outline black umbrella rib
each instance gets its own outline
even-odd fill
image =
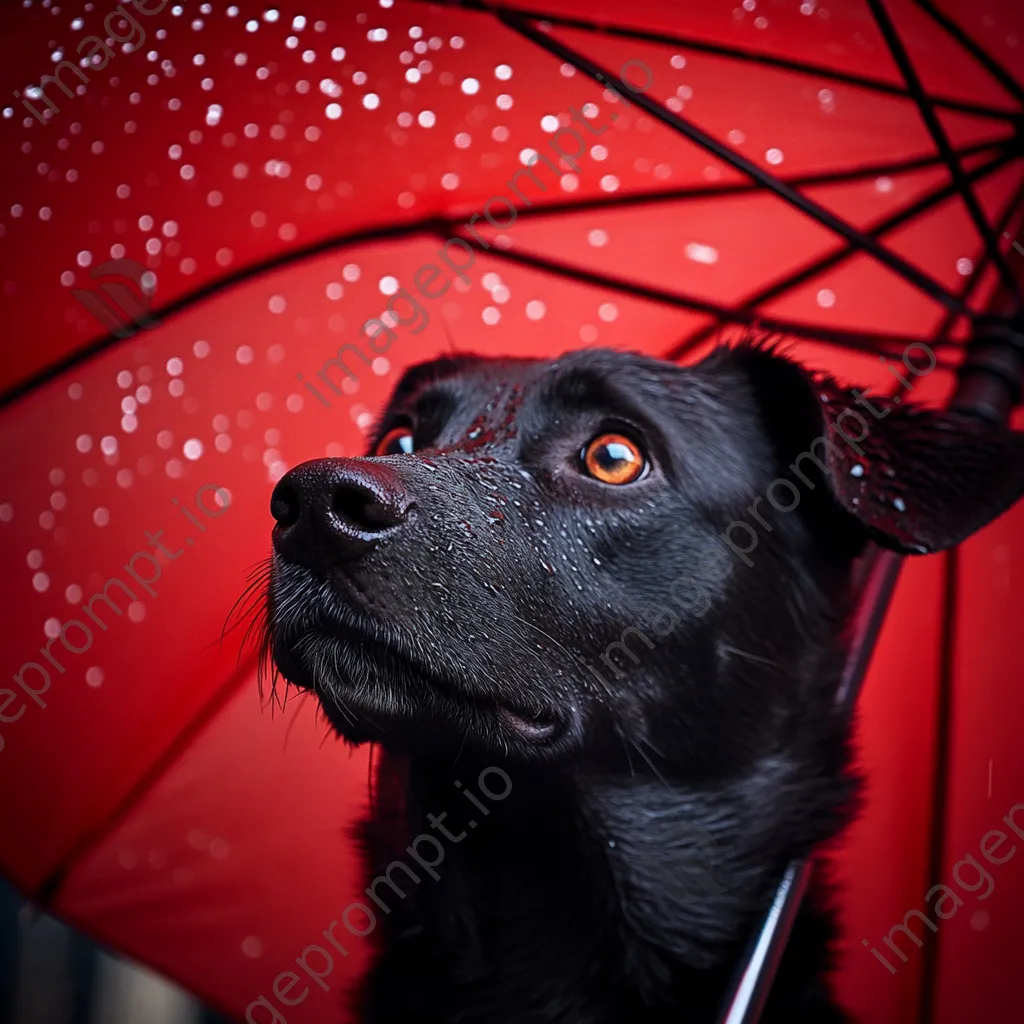
[[[848,349],[876,354],[899,356],[907,345],[929,340],[923,337],[898,334],[846,330],[824,327],[811,323],[764,316],[754,309],[729,307],[694,296],[639,283],[628,279],[595,271],[518,249],[499,249],[490,247],[486,250],[492,258],[513,263],[556,276],[670,306],[715,317],[722,323],[756,327],[772,332],[810,340],[825,341]],[[456,233],[458,237],[478,251],[484,251],[484,247],[470,235]],[[959,345],[951,340],[939,340],[932,345],[941,350],[959,349]],[[942,369],[954,369],[959,360],[944,357],[939,353],[940,365]]]
[[[608,23],[523,7],[515,7],[483,0],[414,0],[434,6],[460,8],[491,14],[505,22],[505,16],[513,18],[519,17],[558,26],[644,42],[683,48],[712,55],[827,79],[903,99],[912,99],[906,90],[885,80],[843,71],[827,66],[711,42],[702,39]],[[948,97],[935,97],[938,106],[968,114],[1005,121],[1012,121],[1016,115],[1012,111]]]
[[[1008,231],[1015,213],[1024,203],[1024,182],[1015,191],[1013,196],[1002,211],[996,221],[995,228],[1000,237],[1009,238]],[[982,254],[981,258],[977,261],[961,293],[961,297],[966,301],[970,299],[979,284],[988,265],[986,255]],[[952,330],[957,318],[955,314],[948,313],[937,331],[937,335],[944,337]]]
[[[150,316],[157,320],[183,312],[202,301],[250,280],[288,265],[349,245],[406,237],[429,230],[430,226],[436,223],[436,218],[430,217],[402,224],[389,223],[347,233],[340,237],[334,236],[261,260],[205,284],[173,300],[162,307],[150,310]],[[109,334],[75,350],[0,393],[0,410],[71,369],[132,338]]]
[[[1004,288],[1019,299],[1019,288],[1012,272],[1000,254],[996,236],[964,171],[961,161],[955,153],[944,128],[898,33],[883,0],[866,0],[890,51],[917,105],[923,120],[939,152],[949,169],[956,187],[981,237],[986,253],[998,272]]]
[[[72,870],[107,837],[115,830],[166,775],[182,753],[230,701],[256,669],[257,655],[251,652],[243,659],[240,652],[235,668],[196,711],[193,717],[166,745],[163,750],[156,752],[138,779],[105,814],[102,821],[90,827],[81,829],[61,853],[54,868],[27,894],[33,903],[48,911],[57,911],[56,903]]]
[[[251,264],[208,283],[150,312],[158,320],[180,313],[231,288],[286,266],[332,251],[364,243],[409,237],[435,229],[439,225],[453,231],[465,218],[431,215],[401,224],[384,224],[334,235]],[[607,208],[623,207],[760,191],[758,184],[741,182],[730,185],[648,191],[643,193],[543,204],[518,211],[519,219]],[[110,333],[93,341],[51,364],[0,394],[0,410],[38,387],[129,339]],[[927,168],[941,163],[941,158],[931,155],[892,163],[867,165],[840,172],[818,172],[786,179],[789,184],[803,186],[824,185]],[[1008,145],[1011,138],[979,142],[959,152],[963,158]]]
[[[748,194],[765,191],[758,183],[745,181],[713,185],[690,186],[677,188],[595,196],[587,199],[558,201],[540,204],[518,211],[518,219],[523,219],[583,212],[599,209],[611,209],[677,201],[696,200]],[[944,164],[941,156],[932,154],[896,162],[867,164],[841,171],[813,172],[784,179],[791,187],[810,187],[851,182],[926,169]],[[991,151],[1004,152],[1015,142],[1015,136],[1007,136],[998,140],[988,140],[957,151],[960,158],[966,158]],[[466,218],[442,218],[453,227]]]
[[[745,299],[743,303],[744,307],[756,307],[777,297],[839,263],[852,253],[849,246],[844,246],[792,273]],[[951,182],[934,189],[892,213],[866,230],[873,236],[883,236],[937,206],[955,194],[955,187]],[[708,337],[715,328],[704,327],[679,343],[662,357],[677,361]],[[1016,158],[1014,154],[1005,153],[969,173],[969,179],[976,180],[985,177],[1002,168]]]
[[[949,782],[951,777],[952,731],[954,704],[954,669],[956,605],[959,587],[959,547],[944,553],[944,588],[940,650],[940,672],[936,700],[935,731],[933,747],[935,766],[932,791],[928,873],[927,878],[936,879],[941,877],[947,842]],[[935,941],[928,943],[924,953],[920,985],[921,996],[919,1024],[930,1024],[933,1018],[935,996],[938,980],[940,945],[936,934]],[[1023,183],[1002,212],[997,225],[999,232],[1004,232],[1024,200]],[[979,261],[967,283],[964,294],[968,298],[980,282],[985,268],[985,261]],[[953,318],[947,318],[940,330],[946,330],[951,326]]]
[[[751,941],[732,982],[716,1024],[756,1024],[781,959],[809,877],[810,863],[807,859],[790,864],[777,889],[775,901]],[[850,649],[852,657],[847,660],[839,696],[844,705],[852,708],[865,674],[903,558],[893,552],[874,548],[869,556]],[[942,745],[942,734],[948,737],[951,723],[952,650],[943,644],[936,741],[938,779],[934,790],[929,870],[937,877],[935,853],[937,835],[940,846],[944,839],[944,796],[949,776],[949,745]],[[931,943],[926,950],[922,984],[921,1024],[929,1024],[937,958],[937,943]],[[948,561],[943,613],[945,633],[949,633],[957,580],[948,574],[955,566]],[[999,218],[1002,229],[1009,225],[1024,199],[1024,185],[1019,187]],[[969,297],[980,280],[979,267],[964,289],[964,298]],[[948,319],[934,337],[939,338],[949,323]]]
[[[659,103],[640,92],[631,92],[622,99],[640,107],[667,126],[741,171],[822,225],[844,238],[855,247],[867,252],[942,306],[972,318],[975,314],[937,280],[855,228],[847,222],[698,127],[690,121],[669,111]],[[502,20],[510,27],[549,52],[572,64],[601,84],[622,96],[623,87],[615,75],[576,51],[542,32],[518,16],[501,15]]]
[[[1024,106],[1024,86],[987,52],[955,22],[947,15],[936,7],[932,0],[915,0],[915,3],[949,34],[953,39],[993,76],[993,77]]]

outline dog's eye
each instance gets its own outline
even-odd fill
[[[600,435],[587,444],[581,452],[581,460],[587,471],[594,478],[607,484],[622,485],[634,482],[644,475],[648,464],[641,449],[634,441],[624,435],[615,433],[606,433]]]
[[[414,441],[412,432],[407,426],[400,426],[392,429],[382,438],[375,451],[375,456],[382,456],[413,453],[414,447]]]

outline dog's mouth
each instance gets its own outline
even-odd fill
[[[395,701],[392,693],[385,699],[354,689],[344,674],[337,674],[330,686],[312,671],[310,640],[315,637],[327,643],[342,643],[352,655],[370,663],[373,677],[384,686],[387,679],[398,675],[424,681],[442,709],[449,708],[453,719],[463,713],[492,721],[503,731],[532,746],[542,746],[557,739],[567,728],[567,721],[552,709],[510,701],[492,693],[471,691],[457,682],[441,675],[433,668],[411,658],[400,646],[349,627],[340,630],[321,622],[315,630],[305,632],[301,638],[278,635],[273,645],[273,658],[285,678],[298,688],[314,692],[323,701],[337,699],[350,709],[361,708],[367,717],[376,721],[394,717],[397,706],[408,708],[401,716],[414,722],[419,716],[438,715],[437,706],[432,707],[429,701],[420,708],[415,702]],[[388,705],[388,712],[382,712],[380,705]]]
[[[516,734],[525,741],[533,743],[541,743],[556,738],[562,729],[559,722],[544,712],[538,712],[526,714],[513,710],[498,703],[497,708],[497,716],[500,722],[510,731]]]

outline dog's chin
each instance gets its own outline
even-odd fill
[[[315,694],[334,731],[353,744],[375,742],[404,751],[456,756],[459,750],[472,746],[482,751],[508,753],[513,750],[528,756],[551,753],[569,745],[579,726],[577,712],[515,706],[489,692],[468,692],[464,683],[437,675],[431,668],[418,665],[390,645],[356,631],[332,629],[302,636],[301,642],[279,635],[273,636],[272,655],[280,674],[292,685]]]

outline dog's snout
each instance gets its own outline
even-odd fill
[[[270,510],[276,524],[273,535],[275,550],[286,559],[313,567],[356,560],[404,522],[413,504],[398,474],[384,463],[363,459],[319,459],[300,464],[284,475],[272,492]]]

